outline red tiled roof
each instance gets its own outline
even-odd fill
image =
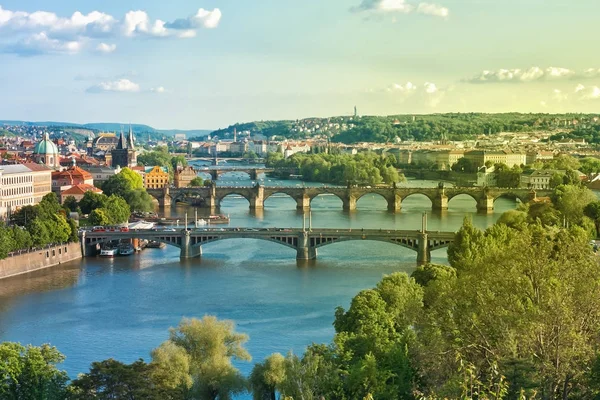
[[[80,184],[72,187],[62,192],[61,195],[84,195],[87,191],[92,191],[96,193],[102,193],[102,190],[99,189],[92,185],[86,184]]]
[[[45,171],[52,171],[52,169],[47,166],[43,164],[31,163],[24,163],[22,164],[34,172]]]

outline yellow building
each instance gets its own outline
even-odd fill
[[[144,185],[146,189],[161,189],[169,186],[170,181],[170,177],[168,171],[165,167],[155,166],[153,167],[146,167],[144,178]]]

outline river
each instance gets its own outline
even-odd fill
[[[72,376],[88,370],[91,362],[111,358],[129,362],[142,358],[149,360],[149,352],[168,337],[168,328],[177,325],[182,317],[201,317],[208,314],[235,321],[238,330],[251,336],[247,346],[256,363],[272,352],[302,352],[307,344],[329,342],[334,334],[332,326],[335,306],[348,306],[351,299],[360,290],[374,286],[383,275],[398,271],[413,272],[417,253],[399,246],[375,242],[347,242],[319,248],[318,260],[311,266],[297,267],[294,250],[269,242],[241,239],[214,243],[204,246],[202,259],[180,262],[178,248],[147,249],[138,255],[113,259],[90,258],[48,270],[0,281],[0,340],[34,344],[51,343],[68,357],[62,367]],[[431,212],[431,203],[426,197],[417,195],[407,198],[400,213],[389,213],[384,198],[368,195],[359,200],[357,212],[343,212],[341,200],[333,196],[321,196],[312,201],[312,227],[349,228],[420,229],[423,212],[428,212],[429,230],[457,231],[466,215],[471,215],[475,225],[484,228],[493,224],[503,212],[515,208],[515,202],[505,199],[497,199],[495,213],[477,214],[475,200],[462,195],[450,201],[448,211],[442,214]],[[265,227],[301,227],[303,216],[291,198],[274,196],[266,201],[264,212],[250,212],[246,199],[233,196],[223,200],[221,211],[231,217],[230,226]],[[220,184],[250,184],[243,176],[228,174]],[[180,205],[169,211],[171,215],[193,215],[193,209]],[[432,253],[434,262],[446,263],[446,250],[439,250]],[[270,185],[302,184],[298,182],[269,181],[263,178],[264,183]],[[251,369],[252,363],[240,363],[239,368],[247,375]],[[432,186],[437,182],[411,182],[411,186],[417,185]]]

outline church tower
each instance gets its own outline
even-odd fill
[[[117,145],[117,147],[111,151],[112,159],[111,163],[113,168],[120,167],[132,167],[137,165],[137,156],[134,144],[134,138],[131,125],[130,128],[128,137],[126,138],[122,130]]]

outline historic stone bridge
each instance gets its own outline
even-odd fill
[[[209,167],[195,169],[198,173],[202,173],[209,174],[212,180],[214,181],[218,180],[221,175],[232,172],[238,172],[247,173],[251,180],[257,180],[260,173],[266,173],[275,171],[269,168],[260,168],[246,167],[248,168],[240,167],[225,168]]]
[[[544,196],[550,196],[550,191],[534,191],[526,189],[478,188],[474,187],[464,188],[459,187],[451,188],[440,186],[436,188],[371,187],[268,187],[257,184],[251,187],[221,187],[214,185],[209,187],[172,189],[148,190],[151,195],[158,199],[161,206],[169,206],[178,202],[187,202],[195,206],[210,208],[219,208],[222,200],[229,195],[238,195],[247,199],[251,209],[263,209],[265,200],[276,194],[285,194],[292,198],[296,201],[298,209],[309,209],[312,200],[319,195],[326,194],[334,195],[342,200],[344,209],[350,211],[355,210],[357,202],[361,197],[370,194],[376,194],[382,196],[387,202],[388,210],[396,212],[401,210],[403,200],[412,195],[420,194],[425,196],[431,200],[433,210],[447,210],[449,201],[456,196],[463,195],[471,196],[477,203],[477,209],[481,211],[490,211],[494,209],[494,201],[501,197],[517,199],[524,203],[535,199],[537,195]]]
[[[135,230],[127,232],[82,232],[80,238],[84,257],[96,255],[100,245],[107,242],[124,239],[145,239],[164,243],[181,249],[179,256],[183,259],[202,257],[202,245],[222,240],[235,239],[258,239],[277,243],[296,250],[298,260],[312,260],[317,258],[317,249],[324,246],[346,241],[376,241],[394,244],[413,250],[417,252],[417,261],[419,265],[428,264],[431,260],[431,251],[448,246],[454,240],[455,232],[432,232],[424,230],[407,231],[403,230],[347,229],[280,229],[276,228],[266,229],[236,228],[226,229],[202,229],[171,231]]]

